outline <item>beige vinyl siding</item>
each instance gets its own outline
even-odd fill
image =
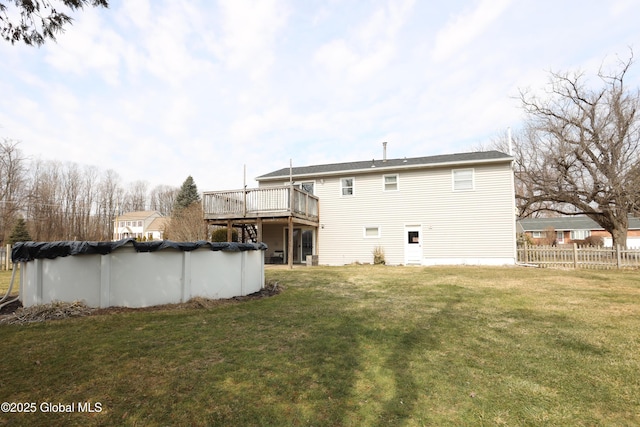
[[[319,197],[320,215],[317,242],[319,264],[338,265],[354,263],[372,263],[375,246],[383,247],[387,264],[405,264],[405,225],[421,225],[423,263],[489,263],[493,260],[499,263],[515,263],[515,212],[512,170],[509,161],[496,164],[398,170],[373,169],[364,173],[347,172],[343,174],[303,179],[315,181],[315,195]],[[454,191],[452,169],[473,169],[474,178],[472,190]],[[385,191],[383,175],[398,175],[398,191]],[[353,195],[343,196],[341,190],[341,178],[354,178]],[[365,237],[364,227],[380,227],[380,237]],[[260,182],[260,187],[283,184],[282,180]]]
[[[514,197],[512,187],[512,170],[507,164],[500,166],[474,167],[474,190],[457,192],[451,191],[451,172],[444,170],[430,176],[435,193],[430,198],[425,231],[423,240],[426,258],[468,258],[513,258],[515,253],[515,220]]]
[[[402,224],[398,224],[398,219],[392,208],[388,207],[401,202],[401,192],[384,192],[385,205],[379,203],[383,193],[382,176],[377,174],[351,175],[346,177],[354,177],[354,194],[350,196],[341,196],[341,177],[325,178],[324,183],[316,184],[316,193],[320,200],[320,229],[318,235],[320,251],[319,262],[323,264],[347,264],[356,262],[373,263],[373,251],[376,246],[382,246],[386,253],[386,259],[388,263],[402,264],[403,260],[397,259],[397,255],[403,256],[402,237]],[[380,227],[380,238],[366,238],[363,231],[365,227]]]
[[[355,175],[354,196],[341,197],[340,176],[325,178],[323,183],[317,182],[316,193],[320,199],[319,262],[323,264],[345,264],[357,262],[367,263],[373,260],[372,250],[378,245],[384,248],[387,264],[404,264],[405,225],[422,225],[423,257],[440,259],[515,258],[514,233],[515,212],[513,207],[512,174],[509,164],[474,167],[474,191],[453,192],[451,168],[416,170],[399,173],[400,191],[383,192],[382,173],[377,172]],[[381,238],[369,239],[363,238],[364,226],[378,226],[381,230]]]
[[[262,230],[262,241],[267,244],[268,249],[265,254],[266,257],[273,257],[275,252],[284,252],[284,229],[283,225],[279,224],[274,224],[264,223]]]

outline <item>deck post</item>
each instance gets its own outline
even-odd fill
[[[293,269],[293,217],[289,215],[288,220],[288,249],[287,253],[288,265],[289,269]]]
[[[257,236],[257,242],[261,242],[263,241],[262,232],[263,225],[262,222],[262,218],[257,218],[257,222],[256,226],[257,230],[256,234]]]
[[[232,242],[232,235],[233,237],[232,230],[232,221],[228,220],[227,223],[227,242]]]

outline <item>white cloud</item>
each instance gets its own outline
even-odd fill
[[[449,21],[444,28],[437,34],[436,38],[435,47],[433,51],[433,57],[436,62],[440,62],[449,58],[465,46],[481,35],[486,29],[500,17],[510,4],[512,0],[481,0],[476,5],[475,9],[466,11]]]
[[[221,0],[219,4],[222,15],[222,45],[218,54],[231,70],[242,70],[255,79],[264,75],[271,67],[275,60],[274,44],[278,33],[287,22],[289,11],[279,0]]]
[[[314,56],[314,62],[338,78],[346,77],[351,82],[357,82],[368,78],[388,66],[396,54],[397,50],[397,37],[406,22],[410,18],[414,0],[405,1],[391,1],[385,6],[380,7],[373,11],[366,21],[361,23],[345,38],[336,38],[319,47]]]
[[[120,79],[119,74],[119,68],[120,62],[118,53],[124,45],[122,38],[114,31],[105,27],[99,12],[89,8],[83,12],[82,18],[67,28],[66,32],[57,37],[59,43],[47,43],[46,48],[46,61],[57,70],[82,76],[97,72],[111,85],[117,85]]]
[[[518,87],[542,87],[549,69],[596,68],[606,57],[625,56],[627,46],[637,42],[637,17],[640,4],[618,2],[619,7],[562,2],[523,0],[510,8],[507,0],[440,2],[373,0],[367,2],[267,0],[263,1],[141,0],[115,3],[109,10],[85,9],[57,43],[49,43],[40,49],[0,46],[0,135],[22,140],[25,153],[114,169],[127,181],[146,180],[154,184],[179,185],[191,174],[203,191],[242,186],[242,164],[247,164],[249,178],[287,165],[290,157],[296,165],[380,158],[382,141],[389,141],[389,156],[417,156],[464,150],[508,126],[516,127],[521,113],[514,98]],[[592,24],[610,31],[586,31]]]

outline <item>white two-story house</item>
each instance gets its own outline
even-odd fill
[[[164,231],[169,219],[163,216],[160,212],[154,211],[137,211],[130,212],[117,216],[114,222],[113,240],[118,240],[128,238],[134,238],[140,240],[162,240],[164,237]]]
[[[372,263],[374,250],[383,250],[386,264],[400,265],[471,264],[497,265],[514,264],[516,259],[514,185],[511,156],[497,151],[489,151],[413,158],[389,159],[285,168],[258,177],[259,188],[224,192],[205,192],[203,196],[205,219],[211,224],[241,228],[245,239],[259,240],[269,245],[266,262],[305,263],[307,255],[316,256],[320,265],[341,265],[355,263]]]

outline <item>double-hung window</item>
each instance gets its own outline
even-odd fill
[[[342,178],[341,181],[341,195],[344,196],[352,196],[354,193],[354,183],[355,179],[353,178]]]
[[[467,191],[474,190],[474,169],[453,169],[452,172],[452,179],[453,191]]]
[[[397,191],[398,189],[398,174],[394,174],[392,175],[383,175],[383,187],[384,191]]]

